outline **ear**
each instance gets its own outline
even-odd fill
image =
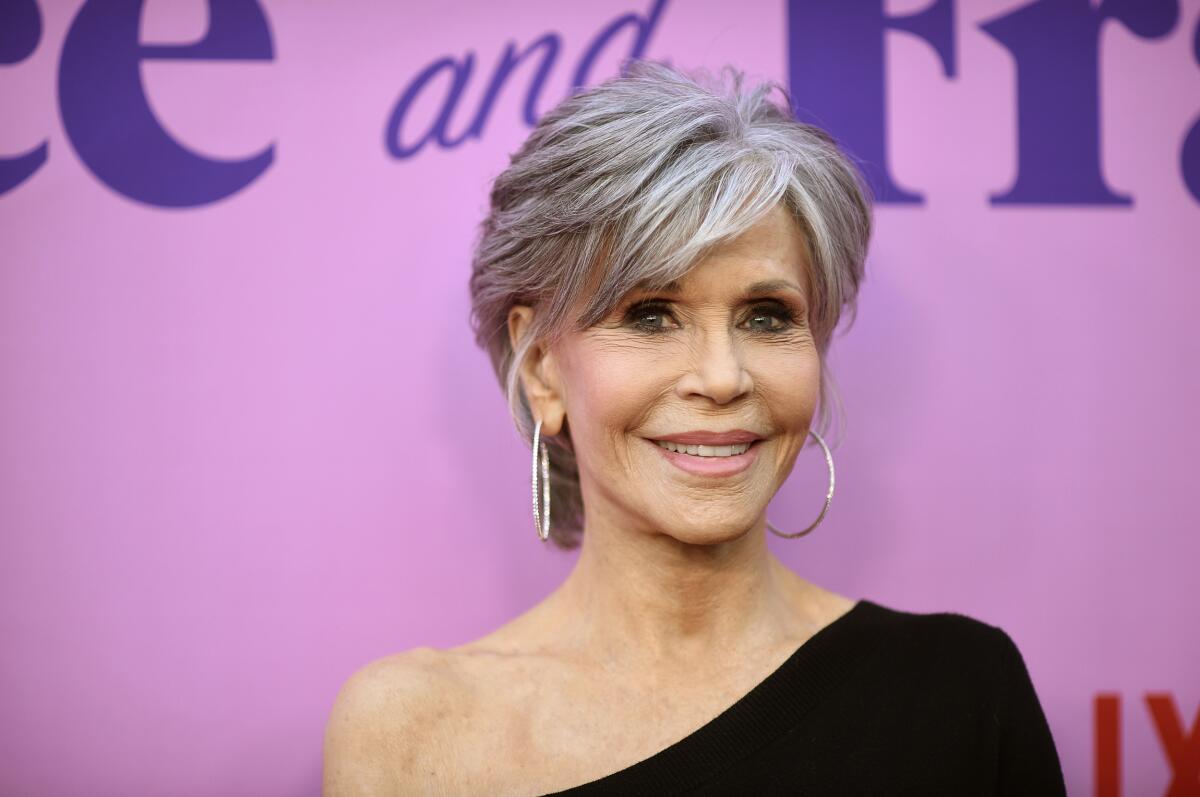
[[[540,343],[534,343],[529,349],[519,369],[519,376],[531,409],[534,420],[542,419],[542,436],[556,436],[561,430],[566,416],[565,395],[553,351]],[[509,339],[514,351],[532,328],[534,309],[524,305],[516,305],[510,309],[507,319]]]

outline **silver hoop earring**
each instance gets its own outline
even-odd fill
[[[817,441],[823,450],[829,474],[829,484],[824,506],[816,520],[807,528],[795,533],[788,533],[782,532],[772,525],[768,519],[766,523],[768,529],[778,536],[791,539],[802,536],[812,531],[821,523],[831,504],[835,485],[835,475],[833,461],[830,450],[823,439],[815,431],[810,430],[809,434]]]
[[[545,443],[540,441],[540,430],[543,422],[539,419],[536,423],[533,436],[532,489],[532,507],[535,524],[539,538],[544,542],[549,539],[550,521],[550,494],[549,461],[548,451]],[[539,513],[538,479],[539,451],[541,458],[542,507]]]

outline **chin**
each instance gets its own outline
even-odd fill
[[[753,521],[714,520],[708,523],[698,521],[682,527],[678,526],[663,526],[664,532],[675,539],[688,544],[707,545],[716,544],[735,540],[745,535],[751,527]]]

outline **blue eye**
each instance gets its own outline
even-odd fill
[[[662,325],[666,317],[670,316],[670,312],[662,302],[647,301],[635,304],[626,312],[626,322],[640,330],[652,332],[664,330],[670,328]]]
[[[771,305],[759,305],[752,310],[748,320],[753,330],[765,332],[779,332],[784,331],[793,325],[796,319],[793,313],[786,306],[770,304]],[[773,326],[771,321],[779,321],[778,326]],[[756,322],[765,321],[765,325]]]
[[[743,327],[757,333],[776,334],[790,331],[797,325],[798,315],[784,303],[775,300],[753,306],[743,322]],[[661,300],[645,300],[632,305],[624,314],[624,323],[635,330],[652,334],[666,332],[676,327],[667,324],[668,320],[674,321],[674,316],[667,303]]]

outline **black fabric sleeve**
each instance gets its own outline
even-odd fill
[[[1066,796],[1066,789],[1060,761],[1050,729],[1021,653],[1012,638],[1001,629],[997,628],[1000,637],[1001,691],[999,706],[999,765],[997,794],[1027,797],[1033,795]]]

